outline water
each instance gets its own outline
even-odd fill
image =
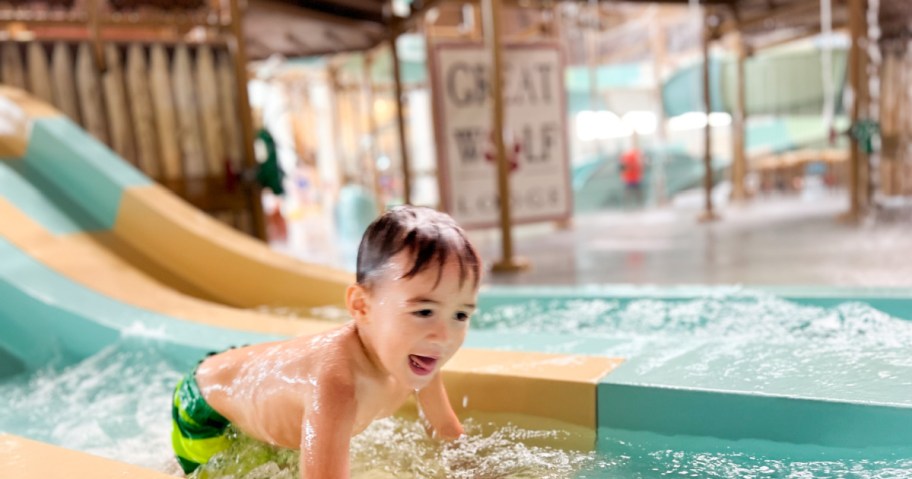
[[[194,364],[172,359],[159,341],[128,336],[83,361],[70,365],[53,364],[30,374],[20,374],[0,381],[0,401],[9,406],[0,410],[0,432],[7,432],[177,475],[181,472],[173,458],[170,441],[171,425],[170,408],[172,390],[179,379]],[[429,439],[417,418],[389,418],[376,422],[352,441],[352,466],[354,477],[477,478],[491,477],[546,478],[568,477],[590,459],[591,453],[555,448],[572,433],[564,431],[536,431],[511,425],[465,421],[467,436],[448,445]],[[297,451],[280,451],[242,436],[202,477],[243,477],[247,479],[297,476]]]
[[[492,307],[473,318],[472,330],[502,332],[514,335],[529,333],[552,335],[554,339],[548,345],[548,352],[592,354],[627,358],[626,371],[642,381],[657,380],[666,385],[772,393],[853,401],[870,401],[912,406],[912,353],[912,322],[892,317],[865,304],[849,302],[830,308],[801,305],[761,292],[735,291],[684,301],[585,299],[542,299]],[[521,349],[520,341],[510,341],[499,347]],[[565,336],[579,340],[558,340]]]
[[[625,301],[610,299],[551,299],[531,300],[489,308],[472,318],[472,329],[585,335],[598,334],[616,337],[647,338],[681,337],[686,338],[751,338],[763,341],[859,341],[866,345],[900,345],[912,338],[912,323],[888,316],[862,303],[847,302],[832,309],[798,304],[767,293],[747,290],[732,290],[721,293],[712,293],[700,298],[670,301],[647,299]]]
[[[15,356],[0,347],[0,379],[22,373],[25,369],[24,364]]]
[[[435,479],[439,478],[468,479],[504,478],[553,479],[572,477],[578,471],[595,463],[595,453],[562,449],[548,445],[566,439],[571,433],[560,431],[534,431],[509,424],[485,423],[470,418],[463,423],[467,434],[454,442],[446,443],[430,439],[421,423],[411,418],[392,417],[376,421],[361,434],[353,438],[351,445],[352,477],[363,479],[391,479],[396,478]],[[240,435],[235,435],[230,448],[212,459],[192,476],[197,479],[225,478],[246,479],[275,478],[299,478],[298,451],[274,448]]]
[[[762,479],[808,479],[815,478],[838,479],[900,479],[912,477],[912,450],[888,449],[853,450],[807,445],[787,444],[756,440],[725,441],[714,438],[683,436],[665,436],[644,432],[636,432],[602,429],[599,433],[598,455],[592,468],[576,477],[639,479],[639,478]]]
[[[731,291],[686,301],[584,299],[539,299],[489,308],[473,318],[473,330],[514,333],[504,349],[521,341],[521,333],[563,335],[594,342],[596,349],[587,353],[628,357],[635,378],[656,378],[685,385],[738,388],[763,392],[808,394],[839,399],[890,402],[905,407],[912,405],[912,322],[896,319],[860,303],[845,303],[832,308],[803,306],[762,293]],[[352,441],[353,476],[362,478],[513,477],[661,478],[666,477],[729,478],[818,478],[875,479],[912,478],[912,448],[853,450],[753,440],[730,440],[601,429],[594,453],[567,437],[570,431],[540,431],[502,421],[466,420],[467,437],[447,445],[428,439],[418,419],[403,417],[380,420]],[[85,360],[72,364],[63,361],[25,374],[12,367],[0,385],[0,430],[175,474],[179,472],[173,460],[170,445],[170,396],[175,383],[194,364],[173,359],[159,339],[129,336]],[[207,471],[208,477],[260,478],[296,477],[297,453],[272,449],[241,437],[221,462],[222,470]],[[555,341],[564,352],[575,352],[573,344]]]
[[[69,366],[53,364],[30,374],[21,374],[0,382],[0,401],[7,406],[0,410],[0,430],[54,444],[163,471],[170,471],[173,461],[170,456],[170,395],[183,370],[190,366],[172,361],[160,349],[161,343],[134,338],[123,340],[76,364]]]

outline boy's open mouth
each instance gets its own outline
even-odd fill
[[[437,361],[437,358],[415,355],[409,355],[409,362],[411,369],[415,374],[423,376],[429,374],[433,371]]]

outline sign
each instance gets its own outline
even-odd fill
[[[565,219],[571,215],[572,204],[567,150],[564,75],[561,50],[556,44],[530,44],[504,45],[504,139],[510,170],[511,213],[514,224]],[[496,161],[488,161],[497,152],[491,139],[492,99],[489,75],[490,56],[482,44],[442,43],[434,46],[431,56],[431,83],[434,99],[435,134],[437,142],[438,172],[443,208],[464,227],[490,227],[500,223]]]

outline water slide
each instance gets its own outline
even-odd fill
[[[829,155],[825,152],[847,150],[846,137],[840,137],[831,141],[830,132],[819,115],[789,115],[754,119],[746,127],[746,150],[751,168],[757,168],[764,158],[775,158],[792,153],[806,152],[813,161],[820,161]],[[619,162],[620,152],[612,152],[588,158],[573,167],[574,206],[576,211],[582,213],[614,208],[637,207],[621,180]],[[662,166],[662,198],[670,198],[689,189],[702,188],[705,169],[701,153],[688,150],[682,146],[671,146],[666,148],[647,147],[643,153],[648,161],[643,171],[642,194],[647,203],[657,198],[655,175],[660,161]],[[716,155],[713,160],[713,179],[716,184],[729,178],[727,171],[732,163],[729,155]],[[836,116],[833,126],[837,132],[848,130],[848,119],[844,116]]]
[[[341,303],[345,288],[353,278],[349,273],[288,258],[206,216],[152,182],[51,107],[17,90],[0,86],[0,382],[30,376],[51,364],[63,367],[76,364],[129,337],[145,338],[177,364],[190,365],[209,351],[235,345],[324,331],[339,323],[302,318],[291,319],[262,312],[255,307],[271,305],[304,309]],[[581,357],[572,361],[553,359],[560,356],[539,353],[463,349],[447,366],[445,376],[453,403],[471,394],[473,410],[528,414],[567,422],[595,430],[595,390],[598,380],[621,361],[609,358]],[[55,476],[50,465],[56,464],[71,477],[95,477],[93,470],[117,470],[131,477],[160,477],[150,470],[140,473],[120,465],[20,437],[24,430],[0,428],[0,450],[16,454],[0,454],[0,475],[25,478]],[[510,399],[518,391],[526,391],[531,399],[520,403]],[[60,461],[46,460],[50,453]]]
[[[668,148],[663,151],[647,148],[644,154],[648,161],[643,171],[642,187],[642,200],[636,200],[627,192],[620,175],[620,154],[611,154],[590,159],[574,167],[573,175],[574,207],[576,212],[581,213],[601,211],[612,208],[638,208],[653,201],[657,198],[655,175],[658,161],[662,162],[664,190],[661,197],[668,199],[686,190],[702,186],[705,169],[702,158],[697,158],[682,150]],[[714,182],[717,183],[725,179],[724,172],[729,166],[729,160],[718,158],[713,161]]]
[[[290,307],[306,308],[339,303],[352,277],[348,272],[292,260],[237,232],[220,224],[182,201],[141,174],[64,116],[18,91],[0,88],[0,120],[4,126],[0,142],[3,189],[1,197],[6,211],[2,226],[5,237],[28,228],[25,223],[36,223],[63,245],[57,253],[44,251],[70,268],[79,262],[95,264],[94,256],[101,255],[116,259],[169,287],[192,296],[231,306],[247,308],[279,304]],[[83,271],[92,285],[102,276]],[[30,250],[38,246],[31,240],[18,245]]]

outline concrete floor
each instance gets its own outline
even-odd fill
[[[906,215],[866,220],[854,226],[838,219],[847,209],[846,195],[826,194],[810,198],[792,197],[758,198],[743,206],[723,205],[718,209],[721,219],[710,223],[697,222],[703,199],[692,194],[666,207],[635,212],[607,212],[575,217],[572,229],[558,230],[552,224],[521,228],[516,234],[515,250],[533,263],[530,270],[522,273],[489,275],[489,283],[525,285],[617,283],[646,284],[838,285],[849,286],[910,286],[912,282],[912,223]],[[497,232],[473,232],[472,237],[488,261],[500,259],[500,240]]]
[[[857,224],[849,224],[838,219],[847,209],[847,195],[843,192],[821,191],[813,194],[756,198],[743,207],[721,203],[717,209],[722,219],[708,224],[696,221],[702,207],[702,192],[692,191],[679,196],[667,206],[636,211],[609,211],[576,216],[568,229],[561,229],[552,223],[517,227],[514,233],[514,250],[532,263],[529,270],[513,274],[488,274],[484,281],[489,284],[534,285],[578,285],[604,283],[664,284],[823,285],[858,286],[912,286],[912,218],[907,209],[873,215]],[[329,233],[312,233],[322,226],[311,222],[306,242],[294,234],[288,245],[275,245],[279,249],[303,259],[352,269],[351,248],[346,255]],[[488,266],[500,258],[500,233],[496,230],[469,232]]]

